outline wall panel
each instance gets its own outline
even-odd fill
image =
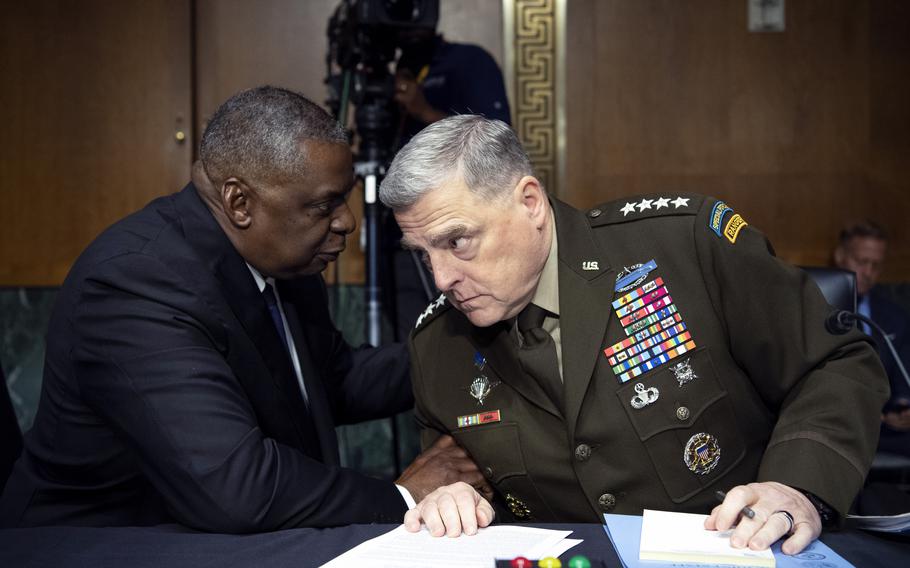
[[[888,226],[896,236],[886,279],[910,279],[909,235],[902,223],[910,209],[910,182],[898,166],[907,163],[910,89],[910,7],[899,1],[789,0],[785,33],[749,33],[747,27],[745,1],[695,0],[683,3],[670,0],[571,0],[568,5],[567,70],[567,184],[561,196],[582,208],[630,193],[681,190],[712,194],[729,201],[754,225],[767,233],[781,256],[795,263],[825,264],[841,224],[854,217],[871,216]]]
[[[7,210],[0,228],[0,285],[59,285],[78,254],[101,229],[155,197],[178,190],[188,179],[192,143],[190,83],[190,0],[159,2],[86,0],[78,2],[47,0],[39,2],[6,2],[0,24],[0,66],[3,70],[4,88],[0,92],[0,108],[4,109],[0,137],[0,194]],[[181,143],[174,138],[178,129],[190,137]]]

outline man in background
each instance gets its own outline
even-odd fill
[[[442,484],[461,480],[480,484],[482,475],[451,439],[445,439],[416,459],[395,484],[340,467],[334,425],[388,416],[412,406],[407,353],[401,344],[379,349],[351,349],[331,322],[321,273],[342,251],[355,223],[346,201],[353,184],[352,160],[345,133],[326,112],[294,91],[264,86],[236,94],[214,113],[205,131],[190,183],[180,192],[157,200],[105,230],[78,258],[60,290],[49,326],[42,392],[37,417],[0,502],[0,526],[78,525],[93,526],[147,525],[177,522],[202,531],[237,533],[361,523],[399,523],[411,503]]]
[[[885,264],[888,246],[888,234],[884,228],[872,221],[867,220],[849,225],[841,231],[834,254],[835,266],[855,273],[858,299],[858,312],[874,321],[887,333],[905,368],[910,364],[910,319],[904,310],[888,298],[882,288],[877,285]],[[862,330],[874,339],[877,350],[890,380],[891,396],[882,410],[882,423],[879,450],[910,456],[910,388],[894,356],[877,330],[860,321]]]

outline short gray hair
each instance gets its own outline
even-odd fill
[[[291,90],[270,86],[263,86],[240,92],[229,99],[218,108],[209,121],[201,140],[199,154],[207,175],[217,186],[233,175],[248,182],[255,181],[277,185],[296,179],[305,172],[307,160],[298,144],[306,140],[316,140],[348,145],[344,129],[323,109],[302,95]]]
[[[476,115],[456,115],[438,121],[423,129],[397,154],[380,188],[380,200],[394,211],[409,207],[427,192],[444,184],[455,175],[459,175],[469,190],[488,200],[498,199],[507,194],[522,177],[534,174],[529,159],[513,130],[502,121],[489,119]]]

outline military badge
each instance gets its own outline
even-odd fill
[[[486,360],[484,356],[478,351],[476,351],[474,357],[474,364],[478,369],[482,372],[486,364]]]
[[[484,403],[484,399],[490,394],[491,390],[501,383],[498,381],[491,381],[484,375],[478,375],[472,382],[468,389],[469,394],[478,401],[478,405],[482,405]]]
[[[531,513],[525,503],[511,494],[509,493],[505,496],[507,505],[509,509],[517,519],[525,520],[531,517]]]
[[[415,325],[415,329],[419,327],[427,317],[431,316],[436,310],[444,305],[446,301],[446,297],[445,294],[441,294],[436,300],[430,303],[424,311],[420,315],[417,320]]]
[[[719,461],[721,453],[721,449],[716,438],[712,435],[707,433],[701,432],[692,436],[685,445],[683,458],[686,465],[691,471],[699,475],[705,475],[714,469]]]
[[[624,267],[617,275],[615,289],[616,292],[625,292],[636,287],[645,280],[650,272],[658,267],[653,259],[645,263],[636,264],[629,267]]]
[[[631,406],[635,409],[640,409],[656,401],[659,396],[659,392],[657,388],[653,387],[646,389],[642,383],[637,383],[634,387],[636,394],[631,400]]]
[[[690,363],[690,358],[687,359],[671,367],[670,368],[680,387],[699,377],[694,371]]]

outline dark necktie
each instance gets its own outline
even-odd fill
[[[281,339],[285,350],[289,349],[283,321],[275,293],[271,284],[266,283],[262,294],[268,306],[271,317]]]
[[[541,327],[547,313],[544,309],[530,303],[519,315],[517,319],[518,330],[523,340],[519,352],[519,361],[526,373],[533,377],[556,404],[558,408],[562,408],[562,393],[563,387],[559,372],[555,343],[549,333]]]

